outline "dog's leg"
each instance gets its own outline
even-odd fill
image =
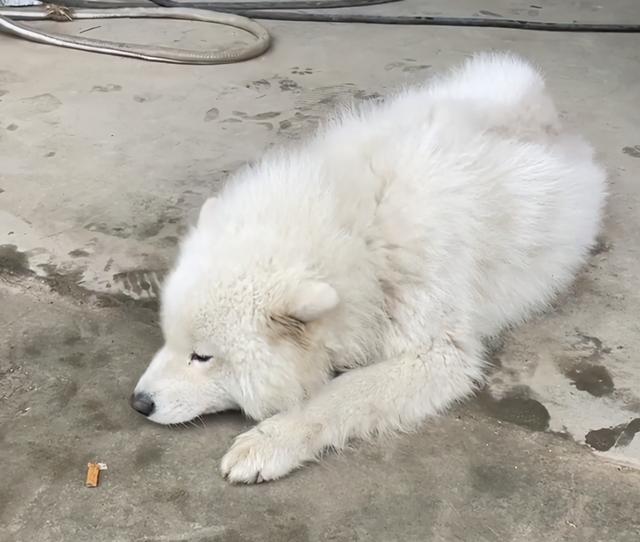
[[[454,402],[470,394],[482,376],[483,363],[481,349],[476,341],[445,334],[423,351],[416,351],[341,375],[332,381],[300,408],[273,416],[237,438],[223,459],[221,466],[222,473],[232,482],[252,483],[279,478],[307,461],[315,459],[325,448],[341,449],[352,437],[365,437],[392,431],[414,429],[424,418],[441,412]]]

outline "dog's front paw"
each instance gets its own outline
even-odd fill
[[[221,466],[221,472],[226,479],[233,483],[243,483],[250,484],[277,479],[287,474],[301,465],[304,461],[313,458],[306,446],[304,446],[305,439],[301,438],[300,427],[296,428],[290,424],[271,419],[263,422],[252,429],[238,436],[229,450],[222,459]]]

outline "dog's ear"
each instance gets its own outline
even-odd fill
[[[214,196],[207,199],[202,206],[199,214],[198,223],[198,227],[201,227],[207,219],[207,218],[211,216],[214,211],[213,210],[216,204],[217,199],[218,198]]]
[[[320,318],[337,307],[339,303],[339,296],[335,289],[330,285],[324,282],[318,281],[302,281],[294,291],[288,307],[288,316],[289,316],[303,323],[311,322]]]

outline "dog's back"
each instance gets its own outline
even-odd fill
[[[342,114],[307,150],[323,164],[328,176],[324,179],[335,193],[335,205],[341,226],[366,238],[370,249],[377,252],[378,274],[384,284],[394,284],[394,295],[413,295],[416,279],[441,297],[436,304],[457,307],[472,315],[479,335],[491,335],[544,306],[558,290],[566,286],[584,260],[598,230],[605,193],[605,173],[594,161],[590,145],[564,132],[541,75],[531,65],[511,55],[480,54],[466,62],[462,67],[424,86],[406,90],[385,103]]]

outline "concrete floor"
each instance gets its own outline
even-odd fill
[[[551,34],[504,30],[267,23],[275,38],[273,49],[260,59],[230,66],[188,67],[146,63],[36,45],[0,36],[0,540],[7,541],[440,541],[640,541],[640,430],[639,297],[640,203],[640,52],[637,35]],[[129,409],[126,398],[160,341],[156,312],[157,285],[174,256],[177,242],[204,199],[218,189],[228,171],[259,155],[266,147],[306,135],[337,103],[378,98],[401,84],[421,80],[478,50],[511,49],[541,64],[567,124],[591,138],[611,177],[611,196],[605,232],[586,269],[553,312],[509,334],[493,356],[496,366],[481,396],[411,435],[376,446],[356,444],[353,451],[326,459],[279,482],[251,487],[230,487],[219,477],[218,462],[234,436],[251,425],[235,414],[208,417],[203,427],[167,428],[148,423]],[[503,1],[445,3],[410,1],[403,5],[376,7],[374,12],[438,13],[557,20],[640,22],[636,0],[610,1],[604,7],[590,1]],[[65,31],[89,29],[88,36],[197,45],[203,40],[242,39],[238,33],[185,23],[100,22],[67,25]],[[87,461],[107,462],[99,489],[83,487]]]

